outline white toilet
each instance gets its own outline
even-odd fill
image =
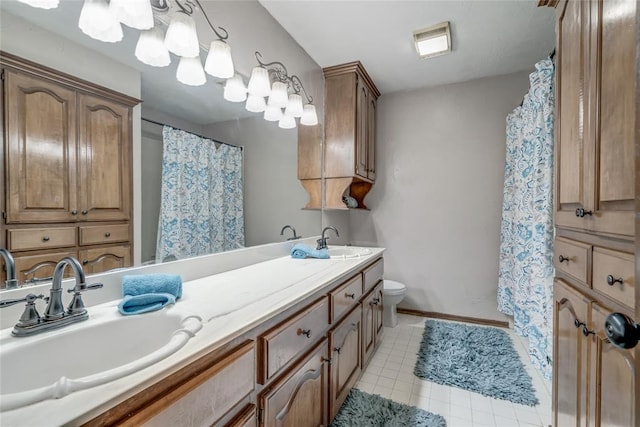
[[[384,305],[383,314],[383,323],[385,327],[390,327],[392,328],[396,326],[398,322],[396,308],[397,304],[401,302],[404,298],[406,290],[406,286],[400,282],[384,279],[383,282],[383,301]]]

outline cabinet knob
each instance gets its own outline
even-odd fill
[[[606,279],[607,283],[610,286],[614,286],[616,282],[617,283],[623,284],[623,279],[621,278],[616,278],[612,275],[608,275]]]
[[[299,329],[299,335],[303,335],[307,337],[308,338],[310,338],[311,334],[311,330],[309,330]]]
[[[567,262],[567,264],[570,260],[570,258],[568,257],[562,256],[564,255],[559,255],[558,259],[560,263]]]
[[[76,215],[78,214],[78,211],[74,209],[74,210],[71,211],[71,214],[75,216]]]
[[[582,218],[587,215],[591,215],[594,213],[591,211],[587,211],[583,208],[577,208],[575,212],[575,215],[578,217]]]
[[[88,264],[89,261],[87,260],[83,260],[82,264],[83,262],[83,266],[84,265]]]
[[[327,364],[331,365],[332,361],[332,359],[331,358],[327,358],[323,357],[321,358],[322,362],[326,362]]]
[[[594,335],[596,334],[595,331],[591,330],[588,329],[586,325],[587,324],[583,324],[582,331],[584,336],[587,337],[592,334]]]
[[[106,232],[105,235],[106,238],[108,238],[112,235],[111,234],[110,232]]]
[[[380,301],[379,298],[374,298],[371,303],[373,305],[378,305]]]
[[[585,323],[580,321],[580,320],[576,318],[575,320],[574,318],[574,324],[576,328],[580,328],[581,326],[585,325]]]
[[[605,333],[610,342],[619,347],[625,349],[630,349],[636,346],[636,345],[640,339],[640,325],[634,322],[628,317],[621,313],[613,313],[608,315],[605,321],[604,328]]]
[[[345,296],[346,298],[355,299],[355,293],[345,293]]]
[[[87,215],[88,213],[88,211],[87,210],[83,210],[81,213],[83,214],[81,215]]]
[[[43,236],[42,239],[42,241],[47,242],[51,239],[50,238],[49,236]]]
[[[341,347],[335,347],[334,350],[334,352],[338,353],[339,355],[341,351]]]

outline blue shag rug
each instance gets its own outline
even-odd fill
[[[420,378],[444,385],[457,387],[478,393],[489,397],[506,400],[523,405],[534,406],[539,403],[532,385],[532,379],[527,373],[507,333],[497,328],[475,326],[431,320],[426,320],[421,344],[413,374]]]
[[[418,408],[398,403],[380,396],[366,393],[354,388],[350,392],[342,406],[332,422],[331,427],[428,427],[446,427],[446,422],[443,417]]]

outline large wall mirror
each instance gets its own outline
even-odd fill
[[[62,0],[56,9],[47,10],[34,8],[15,0],[3,0],[0,4],[2,31],[0,50],[141,99],[142,103],[133,110],[133,190],[134,250],[132,259],[134,265],[156,261],[156,244],[160,204],[163,146],[163,124],[224,143],[242,148],[244,215],[244,247],[285,240],[291,236],[290,231],[280,235],[283,225],[290,224],[304,237],[318,235],[322,227],[322,213],[317,210],[303,210],[309,198],[297,179],[297,129],[280,129],[277,122],[264,121],[262,113],[251,113],[246,110],[244,102],[234,103],[223,99],[224,80],[207,75],[207,82],[201,86],[188,86],[177,81],[175,72],[180,58],[171,55],[171,65],[160,68],[139,63],[134,54],[140,31],[123,26],[124,39],[117,43],[106,43],[95,40],[82,33],[77,25],[83,1]],[[259,51],[264,62],[279,61],[286,65],[289,72],[300,77],[306,91],[313,98],[322,128],[323,82],[321,69],[257,1],[200,1],[213,25],[223,27],[229,34],[228,40],[236,71],[247,83],[253,67],[258,65],[254,52]],[[196,10],[193,15],[196,21],[200,44],[203,48],[216,39],[203,14]],[[204,49],[201,53],[202,64],[207,56]],[[162,5],[165,0],[151,0]]]

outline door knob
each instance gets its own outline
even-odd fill
[[[636,346],[636,345],[640,339],[640,325],[634,322],[627,316],[621,313],[612,313],[606,317],[604,327],[605,333],[610,342],[619,347],[625,349],[630,349]]]

